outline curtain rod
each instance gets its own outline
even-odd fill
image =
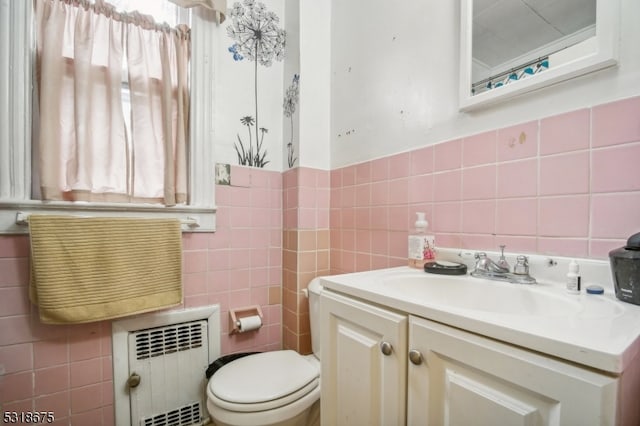
[[[530,66],[535,65],[539,66],[543,61],[548,60],[549,56],[543,56],[534,60],[528,61],[521,65],[517,66],[505,71],[484,79],[472,84],[474,88],[485,84],[491,81],[501,78],[505,77],[515,72],[520,71]]]

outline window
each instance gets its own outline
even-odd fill
[[[26,232],[26,227],[16,224],[17,213],[47,212],[69,214],[137,216],[162,215],[183,218],[193,218],[201,225],[195,230],[208,231],[215,229],[214,176],[213,150],[210,142],[213,131],[212,124],[213,104],[213,45],[218,27],[215,23],[215,12],[200,8],[192,9],[191,18],[192,48],[191,61],[191,107],[188,176],[189,201],[184,205],[169,207],[147,204],[131,204],[121,205],[110,203],[52,201],[44,202],[32,199],[32,183],[31,116],[35,112],[31,104],[34,56],[33,51],[33,12],[31,2],[24,1],[0,0],[0,36],[6,48],[0,50],[0,233],[15,233]]]
[[[108,0],[109,3],[114,6],[117,11],[121,11],[129,13],[137,11],[145,15],[149,15],[153,17],[157,23],[166,23],[171,27],[175,27],[180,24],[185,24],[190,25],[190,14],[188,10],[180,7],[166,0]],[[129,86],[129,82],[126,77],[127,73],[127,60],[125,55],[123,59],[122,99],[126,129],[128,134],[131,135],[131,124],[130,120],[131,102]]]

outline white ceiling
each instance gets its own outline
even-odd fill
[[[473,0],[473,58],[491,68],[520,56],[543,45],[548,44],[574,33],[595,23],[596,0]]]

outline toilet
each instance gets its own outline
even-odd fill
[[[321,286],[318,277],[310,282],[308,289],[310,324],[313,354],[304,356],[292,350],[284,350],[260,353],[243,357],[221,367],[210,379],[207,386],[207,409],[215,424],[219,426],[251,426],[255,425],[300,426],[320,425],[320,393],[319,300]]]

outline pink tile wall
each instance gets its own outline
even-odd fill
[[[222,353],[244,350],[279,350],[282,344],[281,304],[268,305],[268,288],[281,286],[282,242],[282,177],[280,173],[240,167],[232,167],[232,186],[217,186],[217,232],[183,234],[183,255],[184,307],[191,307],[219,303],[221,307]],[[36,309],[28,302],[27,289],[29,278],[29,245],[27,236],[0,236],[0,406],[3,411],[54,411],[57,425],[114,425],[111,326],[110,321],[79,325],[53,326],[40,324]],[[241,307],[250,304],[261,304],[265,317],[264,326],[258,331],[234,337],[227,336],[229,307]]]
[[[331,264],[333,272],[353,271],[406,264],[406,236],[417,211],[425,211],[438,246],[493,250],[505,243],[508,251],[606,259],[610,250],[624,244],[628,236],[640,230],[640,96],[452,140],[409,152],[338,169],[331,171]]]
[[[328,171],[301,167],[286,171],[283,175],[284,217],[283,230],[283,286],[282,290],[283,308],[283,345],[285,349],[292,349],[304,354],[311,353],[311,339],[309,329],[309,315],[308,302],[302,292],[313,278],[320,275],[327,275],[329,271],[329,218],[330,180]],[[355,175],[344,177],[354,182],[359,177]]]
[[[281,322],[282,304],[269,304],[269,287],[281,287],[282,277],[282,177],[280,173],[247,167],[231,166],[231,186],[217,185],[216,190],[216,202],[218,206],[216,233],[183,234],[183,249],[185,296],[186,307],[216,304],[221,305],[222,350],[224,354],[240,351],[259,351],[280,349],[282,339]],[[228,312],[230,308],[238,308],[255,304],[260,305],[264,315],[263,326],[259,331],[240,335],[228,335]]]
[[[323,170],[301,167],[287,170],[283,175],[283,223],[284,229],[329,229],[329,210],[330,188],[329,174]],[[355,169],[349,178],[355,183]]]

